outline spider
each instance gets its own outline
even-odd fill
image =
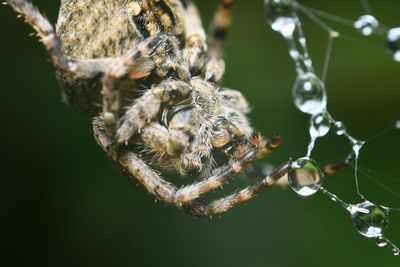
[[[233,0],[223,0],[215,15],[208,38],[203,28],[196,6],[189,0],[62,0],[56,30],[44,16],[30,3],[24,0],[7,0],[8,4],[34,28],[51,57],[65,100],[74,108],[93,117],[93,128],[96,141],[124,174],[140,183],[157,198],[196,216],[209,216],[220,213],[251,199],[258,193],[285,176],[290,168],[290,162],[284,164],[253,185],[222,198],[206,203],[201,200],[202,195],[221,186],[253,160],[265,156],[279,145],[280,137],[276,134],[267,140],[251,127],[247,117],[250,106],[239,91],[220,87],[220,83],[225,69],[222,52],[227,31],[230,25]],[[179,188],[163,179],[155,168],[161,172],[172,171],[182,176],[190,176],[195,180],[193,184]]]

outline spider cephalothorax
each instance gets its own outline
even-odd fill
[[[283,176],[289,165],[285,165],[255,185],[206,205],[196,200],[203,194],[222,185],[235,173],[240,172],[245,164],[266,154],[279,144],[279,137],[275,136],[267,142],[251,127],[245,114],[249,111],[248,104],[240,92],[219,86],[224,70],[224,62],[220,56],[226,31],[230,23],[230,12],[234,0],[224,0],[216,14],[208,40],[195,7],[190,0],[62,0],[56,33],[50,24],[31,4],[21,0],[8,0],[9,4],[35,28],[55,63],[58,78],[66,100],[70,105],[94,117],[94,130],[97,141],[124,173],[133,177],[159,198],[197,215],[209,215],[222,212],[251,198],[266,186]],[[179,189],[161,178],[150,166],[156,167],[161,171],[174,171],[184,175],[192,175],[197,181],[193,184]]]

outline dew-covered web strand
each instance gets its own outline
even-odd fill
[[[384,25],[374,17],[371,15],[363,15],[354,22],[352,20],[344,18],[322,11],[297,3],[298,8],[317,25],[322,29],[331,34],[332,28],[321,20],[320,17],[355,29],[361,33],[361,36],[356,34],[357,38],[340,32],[340,39],[357,44],[379,48],[383,51],[381,43],[367,41],[363,38],[359,38],[362,36],[367,37],[371,35],[376,35],[386,39],[387,47],[391,52],[395,61],[400,61],[400,27],[396,28],[390,28]]]
[[[323,29],[328,32],[328,42],[325,55],[322,74],[322,80],[325,84],[326,80],[332,51],[334,39],[338,37],[339,37],[339,33],[328,25],[326,24],[322,21],[316,16],[312,13],[307,10],[306,8],[299,4],[298,3],[298,8],[304,13],[308,16],[318,25]],[[304,34],[302,30],[301,30],[302,33],[304,37]],[[300,26],[299,30],[302,29]]]
[[[343,208],[347,210],[350,214],[354,226],[360,234],[368,238],[374,238],[377,246],[380,247],[389,247],[394,255],[397,256],[400,254],[400,249],[396,245],[383,235],[383,231],[386,229],[388,222],[389,209],[385,207],[375,205],[374,203],[367,201],[354,205],[348,203],[344,201],[336,195],[327,190],[321,186],[320,191],[331,200],[339,204]]]
[[[309,11],[306,7],[298,3],[296,3],[296,5],[300,11],[301,11],[309,17],[320,27],[330,34],[333,32],[335,32],[336,31],[317,17],[314,13]]]
[[[365,199],[360,190],[359,180],[358,175],[358,166],[360,151],[365,143],[364,141],[360,141],[351,136],[344,128],[344,125],[340,122],[336,122],[329,114],[331,122],[336,126],[336,133],[339,135],[344,135],[349,141],[352,147],[355,159],[355,181],[357,193],[361,198]],[[323,70],[322,81],[325,83],[328,71],[330,61],[332,52],[334,39],[340,37],[339,33],[335,30],[323,22],[317,17],[311,13],[307,9],[299,7],[300,9],[318,25],[323,29],[327,30],[329,35],[325,58],[324,61],[324,66]],[[312,135],[307,155],[310,155],[312,151],[316,139]]]
[[[334,37],[335,38],[339,36],[338,32],[334,30],[296,2],[292,2],[283,0],[283,2],[275,1],[267,1],[267,12],[270,16],[270,26],[276,31],[280,32],[289,44],[289,53],[293,60],[294,60],[298,77],[293,88],[293,95],[295,104],[301,111],[312,115],[310,123],[310,133],[311,139],[308,148],[307,157],[311,156],[314,145],[317,138],[321,137],[327,133],[321,134],[320,131],[312,131],[314,116],[325,116],[321,114],[327,114],[328,119],[327,124],[333,123],[337,126],[343,124],[338,124],[326,110],[327,98],[325,87],[325,83],[332,51]],[[324,65],[322,81],[318,78],[312,66],[312,61],[307,48],[306,41],[301,22],[294,10],[294,7],[299,8],[311,18],[322,28],[328,31],[329,36]],[[348,134],[342,125],[337,131],[337,133],[343,134],[349,139],[352,144],[356,159],[358,159],[359,151],[364,143],[357,140]],[[302,51],[297,47],[295,37],[296,32],[298,36],[298,41]],[[356,180],[357,192],[362,197],[359,190],[357,178]],[[306,70],[302,70],[302,66],[306,66]]]
[[[368,12],[360,17],[355,21],[348,19],[309,7],[302,5],[297,3],[299,9],[324,30],[330,33],[330,26],[327,25],[319,19],[321,17],[335,22],[343,25],[350,26],[356,29],[363,35],[367,37],[371,35],[377,35],[385,38],[386,40],[388,50],[390,50],[395,61],[400,62],[400,27],[390,28],[386,26],[372,15],[372,12]],[[358,38],[341,33],[340,36],[342,40],[346,40],[355,43],[363,43],[363,45],[366,45],[378,47],[382,47],[383,46],[370,42],[366,42]]]
[[[306,15],[324,30],[330,33],[331,27],[323,22],[320,17],[354,28],[360,32],[363,36],[367,37],[373,35],[377,35],[382,36],[386,39],[387,47],[391,52],[394,60],[400,63],[400,27],[390,28],[382,24],[382,22],[377,19],[373,16],[371,10],[370,12],[366,12],[355,21],[337,16],[326,12],[311,8],[312,7],[307,7],[296,2],[296,6]],[[341,39],[357,43],[361,42],[360,38],[355,38],[341,33]],[[379,45],[369,42],[364,42],[364,45],[377,46]],[[365,1],[364,3],[369,4]],[[369,11],[371,9],[368,7]]]
[[[364,177],[365,177],[377,185],[393,195],[400,199],[400,193],[399,193],[387,186],[382,182],[374,177],[378,176],[382,178],[382,179],[389,180],[395,182],[400,182],[400,178],[384,174],[381,173],[367,168],[363,166],[358,166],[358,173]],[[327,179],[328,182],[335,184],[335,187],[339,187],[343,190],[347,191],[348,193],[352,193],[357,194],[357,192],[352,189],[348,186],[344,185],[340,182],[339,182],[334,179]],[[334,173],[334,177],[354,177],[354,175],[350,175],[346,174],[342,175],[338,173]],[[390,207],[389,209],[392,210],[400,211],[400,205],[399,208]],[[356,166],[349,161],[350,166],[354,168]],[[388,206],[384,204],[386,203],[382,203],[379,205],[384,206]]]
[[[334,42],[335,39],[339,38],[354,43],[376,47],[382,48],[381,45],[368,42],[363,39],[352,37],[338,31],[327,24],[318,17],[327,18],[333,21],[337,22],[346,26],[354,27],[354,21],[347,19],[331,14],[297,3],[296,5],[299,10],[303,13],[317,25],[322,29],[328,33],[328,41],[325,56],[323,67],[322,80],[325,84],[327,76]],[[379,29],[375,29],[376,33],[386,34],[388,29],[383,27]]]
[[[325,84],[326,82],[328,71],[329,65],[332,53],[334,39],[338,37],[335,32],[329,34],[329,37],[325,55],[324,64],[322,76],[322,80]]]
[[[312,13],[313,14],[317,17],[325,18],[326,19],[340,24],[352,27],[354,23],[354,21],[350,19],[345,18],[332,14],[329,13],[325,11],[320,10],[307,6],[303,4],[299,4],[302,10],[306,10],[308,13]]]
[[[394,181],[399,182],[400,178],[398,178],[382,174],[372,170],[362,167],[359,166],[359,161],[355,159],[355,163],[352,166],[355,168],[356,172],[356,179],[358,191],[359,191],[358,178],[359,174],[363,175],[365,177],[387,191],[388,192],[399,198],[400,198],[400,194],[377,179],[373,176],[378,176],[384,178]],[[376,134],[371,136],[372,137],[367,138],[363,145],[379,138],[383,136],[391,131],[400,129],[399,121],[398,121],[392,126],[387,128]],[[400,211],[400,206],[395,208],[394,207],[390,207],[391,210],[395,210]]]
[[[322,78],[322,82],[325,83],[330,63],[334,40],[336,38],[342,37],[342,35],[331,27],[322,21],[312,12],[307,8],[299,4],[298,3],[298,8],[302,12],[319,26],[319,27],[328,32],[328,42],[325,55],[323,67]],[[357,193],[362,199],[365,199],[360,190],[359,180],[358,175],[358,164],[360,153],[360,151],[365,143],[364,141],[357,140],[349,134],[346,130],[342,130],[344,127],[341,122],[336,122],[333,117],[329,115],[333,124],[337,126],[336,131],[338,135],[344,135],[349,141],[352,147],[355,158],[355,182]],[[332,15],[315,9],[311,9],[316,13],[325,15],[328,14],[330,18],[345,24],[353,26],[354,23],[350,20],[347,19],[343,19],[338,16]],[[310,156],[314,147],[317,137],[311,134],[311,139],[308,148],[307,156]],[[363,6],[369,8],[367,13],[372,14],[367,1],[363,1]]]
[[[327,74],[332,51],[334,38],[341,37],[338,32],[328,25],[322,21],[316,16],[306,8],[296,2],[297,7],[318,25],[323,29],[328,32],[329,36],[324,63],[322,78],[322,82],[324,83],[326,79]],[[361,198],[365,199],[360,190],[358,175],[358,162],[360,151],[365,143],[364,141],[357,140],[348,133],[345,129],[344,125],[340,122],[335,121],[327,112],[330,122],[335,125],[337,135],[344,135],[349,141],[352,147],[355,159],[355,181],[356,185],[357,193]],[[299,40],[303,40],[301,42],[304,53],[303,59],[308,61],[312,67],[312,62],[306,47],[306,39],[303,32],[302,27],[300,20],[296,17],[297,25],[299,37]],[[315,144],[316,139],[326,134],[312,134],[311,127],[310,129],[311,140],[308,147],[307,156],[310,157]],[[330,17],[342,22],[348,25],[354,25],[351,21],[346,19],[342,19],[338,16],[333,15],[329,15]],[[372,14],[372,13],[367,2],[365,0],[363,3],[364,8],[368,6],[368,13]],[[327,13],[316,11],[318,10],[312,9],[316,12],[318,12],[321,14],[327,14]],[[302,73],[299,71],[299,67],[296,67],[298,73]],[[308,71],[313,72],[312,68],[309,68]],[[296,66],[300,65],[297,59]],[[295,49],[292,44],[291,50]]]
[[[351,19],[346,18],[317,9],[307,6],[303,4],[298,4],[301,8],[303,12],[306,11],[309,13],[314,15],[314,17],[322,18],[339,24],[353,28],[355,23],[355,21]],[[375,34],[385,35],[389,28],[380,22],[379,23],[379,24],[375,30]]]
[[[290,170],[288,174],[288,181],[293,190],[300,195],[307,196],[314,194],[319,190],[332,200],[338,203],[350,213],[354,226],[359,233],[369,238],[375,238],[378,246],[383,247],[389,245],[396,256],[400,254],[400,250],[389,240],[382,235],[388,223],[389,209],[370,202],[361,194],[358,179],[358,161],[361,150],[365,142],[356,139],[347,132],[343,123],[334,119],[327,111],[327,96],[324,82],[326,77],[333,46],[333,38],[339,36],[338,32],[334,30],[313,14],[293,0],[265,0],[269,23],[272,29],[280,33],[289,43],[289,54],[294,61],[298,76],[293,87],[293,100],[299,110],[310,115],[310,141],[307,152],[307,156],[294,161],[290,166]],[[333,126],[337,135],[343,135],[350,143],[355,161],[355,180],[357,195],[362,198],[363,202],[356,204],[349,204],[342,200],[334,194],[322,187],[323,173],[317,163],[310,158],[316,139],[327,134]],[[297,14],[297,9],[304,13],[329,34],[328,46],[325,58],[322,80],[316,75],[312,67],[312,61],[307,49],[306,40],[302,27],[302,23]],[[365,16],[360,18],[362,35],[370,35],[377,26],[374,18]],[[400,39],[400,28],[392,34],[393,43]],[[397,60],[396,55],[393,56]]]
[[[374,177],[378,176],[385,179],[397,182],[400,182],[400,177],[395,177],[383,174],[364,167],[360,167],[358,159],[355,159],[355,163],[353,164],[350,163],[356,171],[356,177],[355,177],[357,185],[357,192],[362,198],[366,199],[363,195],[359,194],[360,190],[358,182],[359,182],[359,174],[371,181],[388,192],[397,197],[400,198],[400,193],[385,185],[384,183]],[[400,123],[398,120],[394,125],[366,139],[366,140],[362,145],[379,138],[391,131],[400,129]],[[398,207],[389,207],[390,210],[400,211],[400,206]]]
[[[297,24],[296,25],[298,32],[299,37],[298,40],[299,43],[303,52],[303,62],[307,70],[307,72],[312,73],[314,73],[313,63],[312,62],[311,57],[308,51],[307,43],[300,20],[297,20]]]

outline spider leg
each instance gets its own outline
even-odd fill
[[[242,146],[232,160],[227,166],[223,167],[214,175],[207,179],[179,189],[174,186],[163,179],[134,153],[121,148],[117,151],[112,140],[108,136],[104,129],[104,122],[99,118],[95,118],[94,123],[94,131],[97,142],[105,151],[120,167],[124,173],[140,182],[146,189],[157,197],[166,202],[181,208],[183,204],[196,199],[203,194],[220,186],[225,182],[230,179],[232,175],[239,172],[245,164],[254,159],[269,153],[279,144],[279,139],[277,136],[268,142],[263,141],[258,134],[254,136],[249,144],[242,144]]]
[[[257,158],[262,157],[268,154],[280,144],[280,138],[277,134],[267,141],[263,140],[259,133],[255,133],[251,138],[250,142],[247,141],[241,144],[236,150],[229,163],[215,170],[211,176],[202,181],[183,187],[176,194],[177,202],[188,202],[198,198],[202,195],[223,185],[227,181],[231,179],[232,175],[239,173],[243,170],[244,166]]]
[[[268,175],[253,185],[220,199],[214,200],[209,203],[204,203],[198,200],[194,200],[185,204],[183,208],[186,211],[196,216],[210,216],[226,212],[228,210],[240,204],[248,201],[255,197],[259,193],[263,191],[274,184],[281,185],[289,185],[287,181],[287,173],[290,168],[291,162],[288,162],[275,169]],[[328,164],[323,168],[325,175],[331,175],[350,166],[351,157],[348,157],[332,164]]]
[[[325,166],[323,170],[325,174],[326,175],[330,175],[335,174],[335,173],[344,169],[346,169],[351,166],[352,157],[351,155],[341,160],[334,163],[329,164]]]
[[[126,112],[116,133],[116,139],[118,143],[127,142],[136,131],[140,131],[151,120],[159,113],[162,104],[172,104],[185,99],[190,96],[190,86],[184,82],[172,80],[168,80],[163,82],[147,91],[140,97],[136,99],[131,107]]]
[[[176,205],[175,198],[176,191],[178,190],[176,186],[166,181],[153,170],[139,157],[134,153],[123,149],[120,151],[116,150],[117,147],[113,144],[113,139],[109,137],[106,132],[103,120],[98,117],[93,120],[93,129],[96,140],[101,147],[120,168],[123,173],[133,180],[137,181],[141,184],[152,194],[168,203]]]
[[[18,13],[22,16],[25,20],[37,33],[51,57],[55,65],[61,69],[68,72],[72,71],[73,65],[66,57],[61,47],[60,42],[55,32],[53,27],[49,21],[40,13],[40,11],[29,2],[22,0],[6,0],[6,4],[7,3]]]
[[[183,58],[186,63],[189,67],[190,72],[194,76],[199,75],[203,69],[205,64],[207,47],[206,40],[206,34],[202,25],[199,13],[196,6],[190,1],[187,1],[184,16],[182,16],[184,28],[185,28],[185,48],[183,51]]]
[[[187,37],[186,42],[186,46],[183,53],[184,60],[189,67],[190,73],[194,76],[199,75],[204,67],[206,58],[206,54],[207,46],[205,39],[198,34],[194,34]]]
[[[222,0],[220,5],[214,17],[213,22],[211,26],[211,31],[209,43],[208,56],[208,61],[206,67],[206,71],[205,75],[206,79],[211,81],[218,82],[220,81],[222,77],[225,70],[225,64],[222,58],[222,51],[228,30],[231,24],[231,15],[233,6],[235,2],[234,0]]]
[[[273,171],[271,174],[257,182],[256,184],[245,188],[228,196],[224,197],[220,199],[214,200],[209,203],[204,203],[197,200],[194,200],[184,205],[184,210],[196,216],[210,216],[218,214],[223,213],[236,206],[242,203],[245,203],[253,198],[259,193],[263,191],[274,184],[279,180],[286,177],[291,164],[288,162]]]

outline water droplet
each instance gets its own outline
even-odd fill
[[[324,113],[317,114],[311,117],[310,122],[310,129],[309,129],[311,138],[312,137],[320,137],[324,136],[329,132],[331,125],[331,119],[330,115],[326,112],[322,112]]]
[[[265,6],[268,18],[268,22],[273,30],[279,32],[286,38],[292,37],[295,29],[298,22],[298,19],[294,11],[294,0],[265,0]]]
[[[398,129],[400,129],[400,120],[396,122],[395,127]]]
[[[326,112],[320,113],[315,115],[310,118],[309,129],[310,136],[311,138],[308,146],[307,157],[310,157],[315,145],[317,138],[324,136],[328,133],[331,127],[331,118],[328,112],[324,111]]]
[[[393,28],[388,31],[387,38],[387,45],[393,54],[394,60],[400,62],[400,27],[396,27],[398,28]]]
[[[343,122],[339,121],[337,121],[336,123],[335,121],[334,127],[336,131],[337,136],[338,135],[342,135],[345,134],[346,130],[346,128]]]
[[[382,236],[379,236],[375,238],[376,243],[378,247],[383,247],[387,246],[388,242],[386,238]]]
[[[309,196],[317,192],[321,187],[324,175],[323,172],[317,163],[311,158],[305,157],[306,158],[301,158],[292,163],[288,175],[288,180],[291,187],[297,194],[304,196]]]
[[[302,36],[298,38],[299,43],[304,47],[306,46],[306,38],[303,36]]]
[[[336,31],[332,31],[331,30],[330,35],[332,38],[336,38],[340,37],[340,33]]]
[[[300,52],[299,54],[298,50],[294,49],[290,49],[289,52],[289,53],[293,60],[299,60],[300,56]]]
[[[351,205],[348,209],[351,215],[353,224],[359,233],[369,238],[378,237],[382,235],[388,223],[388,209],[374,204],[368,201],[354,205]]]
[[[394,249],[393,247],[392,252],[394,256],[399,256],[400,254],[400,253],[399,249],[395,248]]]
[[[312,60],[309,58],[305,59],[304,60],[304,64],[307,68],[311,68],[312,66]]]
[[[379,24],[378,20],[374,17],[370,15],[364,15],[360,17],[359,17],[357,21],[354,23],[354,27],[361,32],[364,36],[368,36],[372,34],[379,26]]]
[[[326,109],[327,102],[327,98],[324,84],[315,74],[311,73],[305,73],[299,75],[293,87],[293,97],[295,104],[302,112],[307,113],[313,115],[321,113]]]

